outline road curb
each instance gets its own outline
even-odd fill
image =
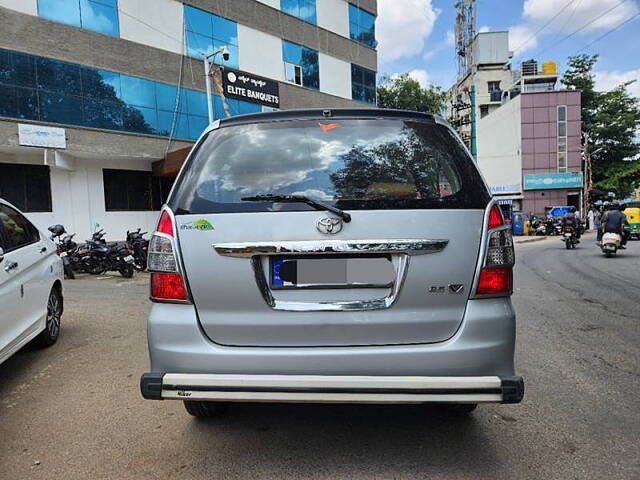
[[[513,240],[516,244],[527,243],[542,241],[546,240],[549,237],[545,236],[536,236],[529,238],[525,238],[521,240],[517,238]]]

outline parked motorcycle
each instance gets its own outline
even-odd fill
[[[76,234],[63,236],[66,232],[64,226],[60,224],[52,225],[48,229],[52,234],[51,239],[56,245],[56,254],[62,258],[63,262],[63,269],[65,278],[70,279],[75,279],[75,274],[72,265],[73,252],[75,252],[77,248],[77,244],[73,240],[73,236]]]
[[[127,245],[115,243],[109,244],[104,240],[105,232],[101,230],[94,233],[91,240],[87,240],[87,244],[89,251],[87,262],[89,273],[97,275],[109,271],[118,271],[124,278],[131,278],[134,273],[134,259]]]
[[[576,230],[573,226],[565,225],[563,235],[561,240],[565,242],[566,249],[574,249],[579,242]]]
[[[547,218],[544,223],[545,227],[545,235],[550,236],[554,234],[555,232],[555,223],[553,218]]]
[[[620,247],[622,239],[621,235],[616,233],[604,233],[601,244],[601,250],[607,258],[617,254],[617,252]]]
[[[134,268],[139,271],[144,271],[147,267],[147,260],[149,241],[143,237],[148,233],[146,232],[141,232],[139,227],[137,230],[132,232],[127,231],[126,243],[130,250],[134,259]]]
[[[540,218],[536,216],[532,216],[530,221],[531,231],[533,235],[538,236],[544,236],[547,234],[546,231],[547,230],[544,222]]]

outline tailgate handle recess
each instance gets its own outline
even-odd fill
[[[216,252],[220,255],[250,259],[257,285],[267,305],[275,310],[303,312],[318,311],[358,311],[377,310],[390,308],[397,300],[406,276],[410,257],[416,255],[421,255],[440,252],[448,245],[448,240],[403,239],[399,240],[375,240],[353,241],[343,240],[321,241],[301,241],[242,243],[229,243],[213,245]],[[323,302],[300,302],[279,300],[274,297],[266,278],[261,260],[262,256],[284,255],[342,253],[359,253],[395,254],[396,277],[390,287],[388,295],[381,298],[366,300]]]

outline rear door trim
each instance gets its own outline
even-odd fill
[[[390,254],[421,255],[441,252],[448,244],[450,240],[444,239],[391,239],[387,240],[360,240],[356,241],[344,240],[298,241],[263,242],[241,243],[222,243],[213,245],[214,250],[220,255],[226,256],[248,258],[256,256],[292,254],[297,255],[302,254],[306,255],[336,253],[367,253]]]

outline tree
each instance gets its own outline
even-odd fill
[[[377,89],[378,101],[378,107],[417,111],[427,113],[440,114],[444,111],[445,103],[445,93],[437,86],[432,85],[426,88],[421,87],[418,81],[410,77],[409,74],[405,73],[396,77],[383,76]]]
[[[582,104],[582,130],[585,147],[589,152],[593,152],[591,156],[594,187],[600,190],[615,192],[619,198],[624,198],[640,184],[640,145],[638,141],[638,132],[640,128],[640,107],[638,99],[629,94],[627,87],[631,82],[624,83],[608,92],[596,91],[592,70],[598,59],[598,56],[579,55],[568,58],[568,68],[561,81],[566,87],[581,90]]]

